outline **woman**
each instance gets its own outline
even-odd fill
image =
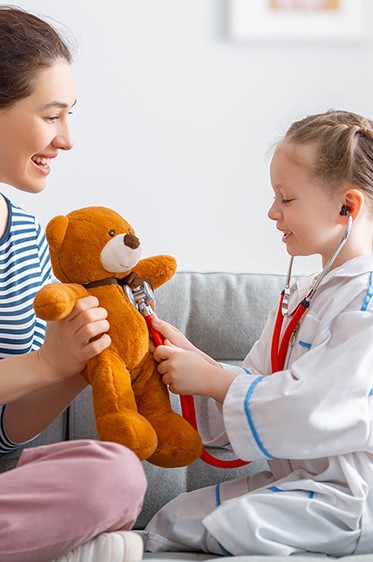
[[[87,562],[137,560],[142,558],[142,541],[136,534],[128,532],[140,512],[146,487],[146,481],[141,463],[131,451],[116,444],[82,440],[24,449],[16,469],[0,475],[0,561],[5,562],[45,562],[53,560],[73,562],[83,559]],[[31,440],[62,412],[86,385],[80,374],[87,361],[109,346],[107,313],[93,296],[81,299],[67,319],[46,325],[34,316],[32,305],[35,294],[50,278],[51,269],[44,233],[36,219],[0,194],[0,358],[0,405],[0,453],[7,453]],[[68,116],[76,101],[69,48],[48,23],[18,8],[0,6],[0,181],[22,191],[36,194],[45,188],[53,159],[63,150],[71,149],[73,144],[68,125]]]

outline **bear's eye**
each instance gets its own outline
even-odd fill
[[[131,228],[129,228],[128,231],[129,234],[134,234]]]
[[[110,237],[114,237],[115,235],[115,231],[114,230],[110,230],[108,233]]]

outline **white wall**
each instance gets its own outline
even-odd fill
[[[78,100],[71,122],[76,144],[73,151],[61,155],[54,164],[46,192],[36,196],[3,189],[17,203],[35,213],[44,224],[53,216],[83,206],[99,204],[114,208],[131,222],[142,239],[145,255],[169,252],[178,259],[180,270],[285,272],[288,258],[279,233],[266,215],[272,196],[268,175],[269,147],[293,120],[306,114],[331,108],[344,108],[373,117],[373,45],[370,40],[361,44],[331,44],[327,45],[259,43],[239,44],[228,38],[224,29],[226,0],[18,0],[17,4],[38,14],[51,16],[70,29],[78,44],[75,66]],[[319,268],[317,258],[298,258],[297,273]]]

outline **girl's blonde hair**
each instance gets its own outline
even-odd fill
[[[312,115],[294,123],[290,126],[283,140],[296,145],[311,143],[316,146],[317,153],[312,171],[315,177],[319,179],[327,186],[334,188],[350,183],[361,189],[366,195],[373,207],[373,122],[353,112],[337,110],[332,110],[325,113]]]

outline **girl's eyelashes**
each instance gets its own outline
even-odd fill
[[[285,205],[291,202],[292,200],[293,202],[293,199],[289,199],[283,198],[281,199],[281,203]]]

